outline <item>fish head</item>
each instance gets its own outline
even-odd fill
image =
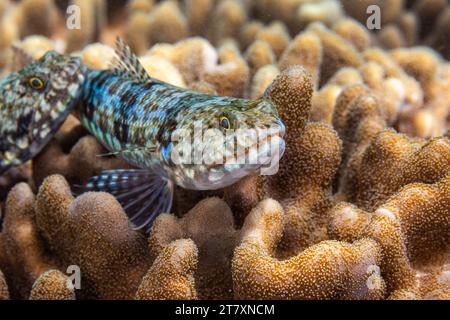
[[[275,174],[277,170],[279,161],[285,151],[285,142],[283,138],[285,133],[285,126],[279,117],[276,107],[268,97],[257,100],[249,100],[229,98],[224,97],[223,100],[217,99],[216,104],[209,105],[202,101],[202,106],[197,108],[191,108],[193,114],[185,117],[179,125],[180,131],[176,139],[172,139],[171,153],[176,169],[171,171],[177,184],[189,189],[202,190],[212,190],[222,188],[233,184],[242,178],[252,173],[258,172],[265,175]]]
[[[85,70],[80,58],[67,56],[51,51],[44,55],[41,59],[34,61],[19,71],[15,72],[0,80],[0,174],[9,168],[24,163],[38,154],[59,128],[78,102],[84,79]]]

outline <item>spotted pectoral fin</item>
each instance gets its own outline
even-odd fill
[[[94,191],[103,192],[107,192],[115,196],[124,209],[129,218],[130,223],[136,231],[148,227],[159,214],[164,213],[169,213],[171,209],[173,197],[173,182],[157,174],[147,170],[114,170],[112,171],[104,171],[98,176],[92,177],[84,186],[74,186],[73,191],[75,195],[79,195],[85,192]]]
[[[154,81],[145,70],[138,58],[132,51],[122,38],[118,37],[116,40],[116,46],[115,50],[116,56],[113,60],[111,64],[112,72],[123,77],[133,80],[139,81],[145,83]]]

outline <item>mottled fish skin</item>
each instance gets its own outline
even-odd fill
[[[223,114],[235,120],[236,128],[255,128],[266,129],[272,126],[278,126],[277,135],[284,135],[284,127],[272,102],[266,97],[256,100],[250,100],[209,95],[180,88],[152,79],[144,83],[133,79],[129,79],[108,70],[87,72],[83,93],[82,103],[77,111],[78,116],[83,124],[106,148],[134,166],[151,170],[165,176],[183,188],[201,190],[222,188],[235,182],[244,176],[256,170],[262,166],[240,165],[233,166],[196,164],[174,164],[171,158],[171,150],[181,147],[172,140],[172,133],[180,129],[187,129],[193,132],[196,121],[201,121],[204,129],[219,129],[219,119]],[[280,139],[280,150],[284,151],[284,141]]]
[[[80,58],[66,56],[50,51],[40,59],[28,65],[18,72],[14,72],[5,78],[0,80],[0,175],[11,167],[20,165],[31,159],[42,150],[62,124],[79,100],[83,84],[85,79],[84,75],[86,68],[82,63]],[[32,86],[30,82],[34,80],[43,87]]]

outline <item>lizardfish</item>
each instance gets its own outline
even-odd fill
[[[103,145],[110,153],[124,160],[139,169],[106,171],[89,180],[85,185],[74,188],[76,194],[91,191],[104,191],[114,195],[129,216],[131,223],[137,230],[148,226],[159,213],[170,212],[175,184],[186,189],[199,190],[212,190],[229,186],[245,176],[269,165],[276,165],[283,153],[285,147],[283,139],[285,128],[268,94],[257,100],[250,100],[210,95],[180,88],[151,78],[127,45],[120,38],[117,43],[115,60],[112,68],[105,70],[87,70],[80,103],[75,112],[82,123]]]
[[[66,56],[52,51],[47,53],[40,59],[36,61],[24,52],[16,48],[15,54],[22,55],[27,64],[22,70],[12,73],[0,80],[0,175],[12,167],[20,165],[31,159],[41,151],[60,127],[78,102],[84,82],[85,68],[80,58]]]

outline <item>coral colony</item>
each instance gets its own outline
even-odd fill
[[[145,71],[153,78],[184,89],[211,95],[256,100],[267,96],[285,126],[285,152],[274,175],[249,174],[227,188],[192,191],[175,185],[172,209],[157,216],[148,232],[133,229],[121,203],[111,193],[88,192],[75,196],[72,189],[107,170],[134,170],[134,165],[111,153],[71,114],[36,153],[29,153],[0,177],[0,299],[420,299],[450,299],[450,139],[450,4],[439,0],[384,1],[318,0],[313,1],[273,0],[250,1],[238,0],[154,0],[104,1],[0,0],[0,76],[5,77],[26,67],[28,59],[40,59],[53,50],[78,61],[91,70],[108,70],[115,57],[115,39],[120,35],[138,57]],[[0,140],[0,156],[12,148],[11,140]],[[14,122],[2,125],[11,132]],[[27,84],[40,88],[40,83],[32,81]]]

